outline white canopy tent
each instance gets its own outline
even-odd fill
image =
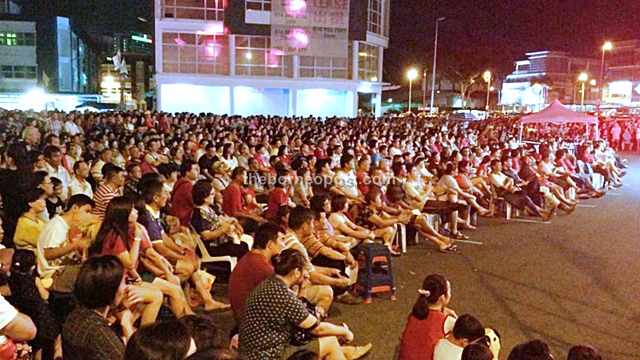
[[[543,124],[553,123],[558,124],[573,123],[586,124],[588,133],[589,129],[589,125],[595,125],[596,137],[598,136],[598,119],[597,117],[578,112],[573,111],[567,108],[558,100],[554,100],[548,107],[537,113],[523,117],[521,120],[520,131],[520,141],[522,141],[523,124],[530,124],[534,123]]]

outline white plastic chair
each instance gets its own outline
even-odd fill
[[[206,247],[200,236],[196,236],[197,245],[201,253],[201,263],[203,264],[207,263],[226,262],[230,263],[230,270],[233,271],[237,263],[237,258],[230,256],[220,256],[214,257],[210,256]]]

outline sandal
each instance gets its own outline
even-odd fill
[[[462,240],[466,240],[470,239],[469,236],[465,235],[464,234],[460,232],[456,232],[455,234],[454,232],[452,237],[455,239]]]
[[[450,246],[440,249],[439,248],[439,252],[446,253],[456,252],[458,251],[458,247],[455,245],[450,245]]]

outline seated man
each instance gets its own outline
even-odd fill
[[[334,291],[342,293],[335,298],[340,302],[352,305],[362,303],[361,299],[352,295],[351,293],[345,290],[348,285],[352,283],[346,275],[347,262],[351,266],[354,262],[350,253],[343,254],[325,246],[321,243],[312,237],[314,230],[314,218],[313,213],[309,210],[301,208],[294,208],[289,216],[288,224],[289,228],[286,233],[284,242],[286,249],[294,248],[301,252],[308,261],[306,269],[310,276],[310,280],[311,284],[320,285],[326,285],[334,287]],[[333,256],[334,258],[327,257],[319,262],[326,266],[315,265],[312,260],[314,257],[309,254],[320,255],[323,251],[329,256]],[[311,301],[320,295],[314,294],[317,296],[304,296]],[[308,287],[307,290],[317,292],[313,287]],[[330,300],[324,309],[328,311],[330,304]],[[333,299],[333,292],[331,292],[331,299]],[[326,265],[332,265],[327,268]]]
[[[288,249],[272,259],[275,275],[267,279],[252,292],[247,300],[242,321],[240,325],[240,336],[239,351],[250,360],[283,360],[300,350],[311,350],[317,353],[321,358],[334,359],[356,359],[361,357],[369,351],[371,344],[361,347],[346,346],[341,347],[337,338],[342,336],[348,341],[353,341],[353,333],[345,326],[338,326],[318,320],[315,316],[311,315],[304,305],[291,290],[297,286],[301,286],[303,281],[308,275],[304,269],[306,261],[303,254],[293,249]],[[290,341],[297,328],[304,329],[317,336],[305,345],[301,346],[290,345]]]
[[[79,229],[92,223],[95,219],[91,214],[94,203],[89,197],[83,194],[72,195],[69,200],[64,214],[55,216],[44,228],[39,236],[37,249],[38,269],[40,276],[47,282],[51,281],[50,289],[54,291],[68,293],[72,292],[83,255],[89,247],[90,243]]]
[[[514,180],[502,173],[502,165],[500,160],[495,159],[491,161],[491,167],[490,180],[498,196],[503,197],[508,202],[517,208],[527,210],[532,214],[541,217],[542,221],[547,221],[552,216],[552,212],[542,209],[536,205],[531,199],[523,190],[516,186]]]
[[[247,299],[252,291],[265,280],[273,275],[274,271],[270,260],[275,256],[279,255],[284,247],[282,230],[277,225],[270,223],[266,223],[259,227],[255,237],[252,250],[245,255],[238,263],[232,273],[229,280],[229,296],[233,314],[237,324],[241,323],[244,307]]]

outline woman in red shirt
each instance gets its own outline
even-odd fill
[[[447,307],[451,299],[451,290],[449,281],[441,274],[433,274],[426,277],[419,292],[419,297],[415,303],[402,336],[399,360],[432,360],[435,346],[439,340],[443,339],[446,333],[452,330],[457,314]]]
[[[277,213],[280,206],[286,206],[295,207],[295,205],[290,198],[288,189],[290,181],[289,179],[290,177],[289,173],[285,170],[286,171],[279,171],[276,176],[275,186],[273,191],[269,194],[267,211],[265,213],[265,217],[269,219],[273,218]]]
[[[172,310],[177,318],[193,313],[180,286],[180,280],[171,274],[166,274],[167,280],[156,277],[152,283],[143,282],[138,272],[139,257],[152,247],[147,231],[141,224],[137,223],[138,211],[134,208],[132,200],[126,197],[116,197],[110,201],[103,221],[97,236],[89,250],[90,254],[101,256],[106,255],[114,255],[120,260],[125,268],[129,283],[136,285],[126,290],[132,293],[138,293],[139,301],[146,304],[141,314],[143,324],[150,323],[155,321],[165,295],[169,297]]]

